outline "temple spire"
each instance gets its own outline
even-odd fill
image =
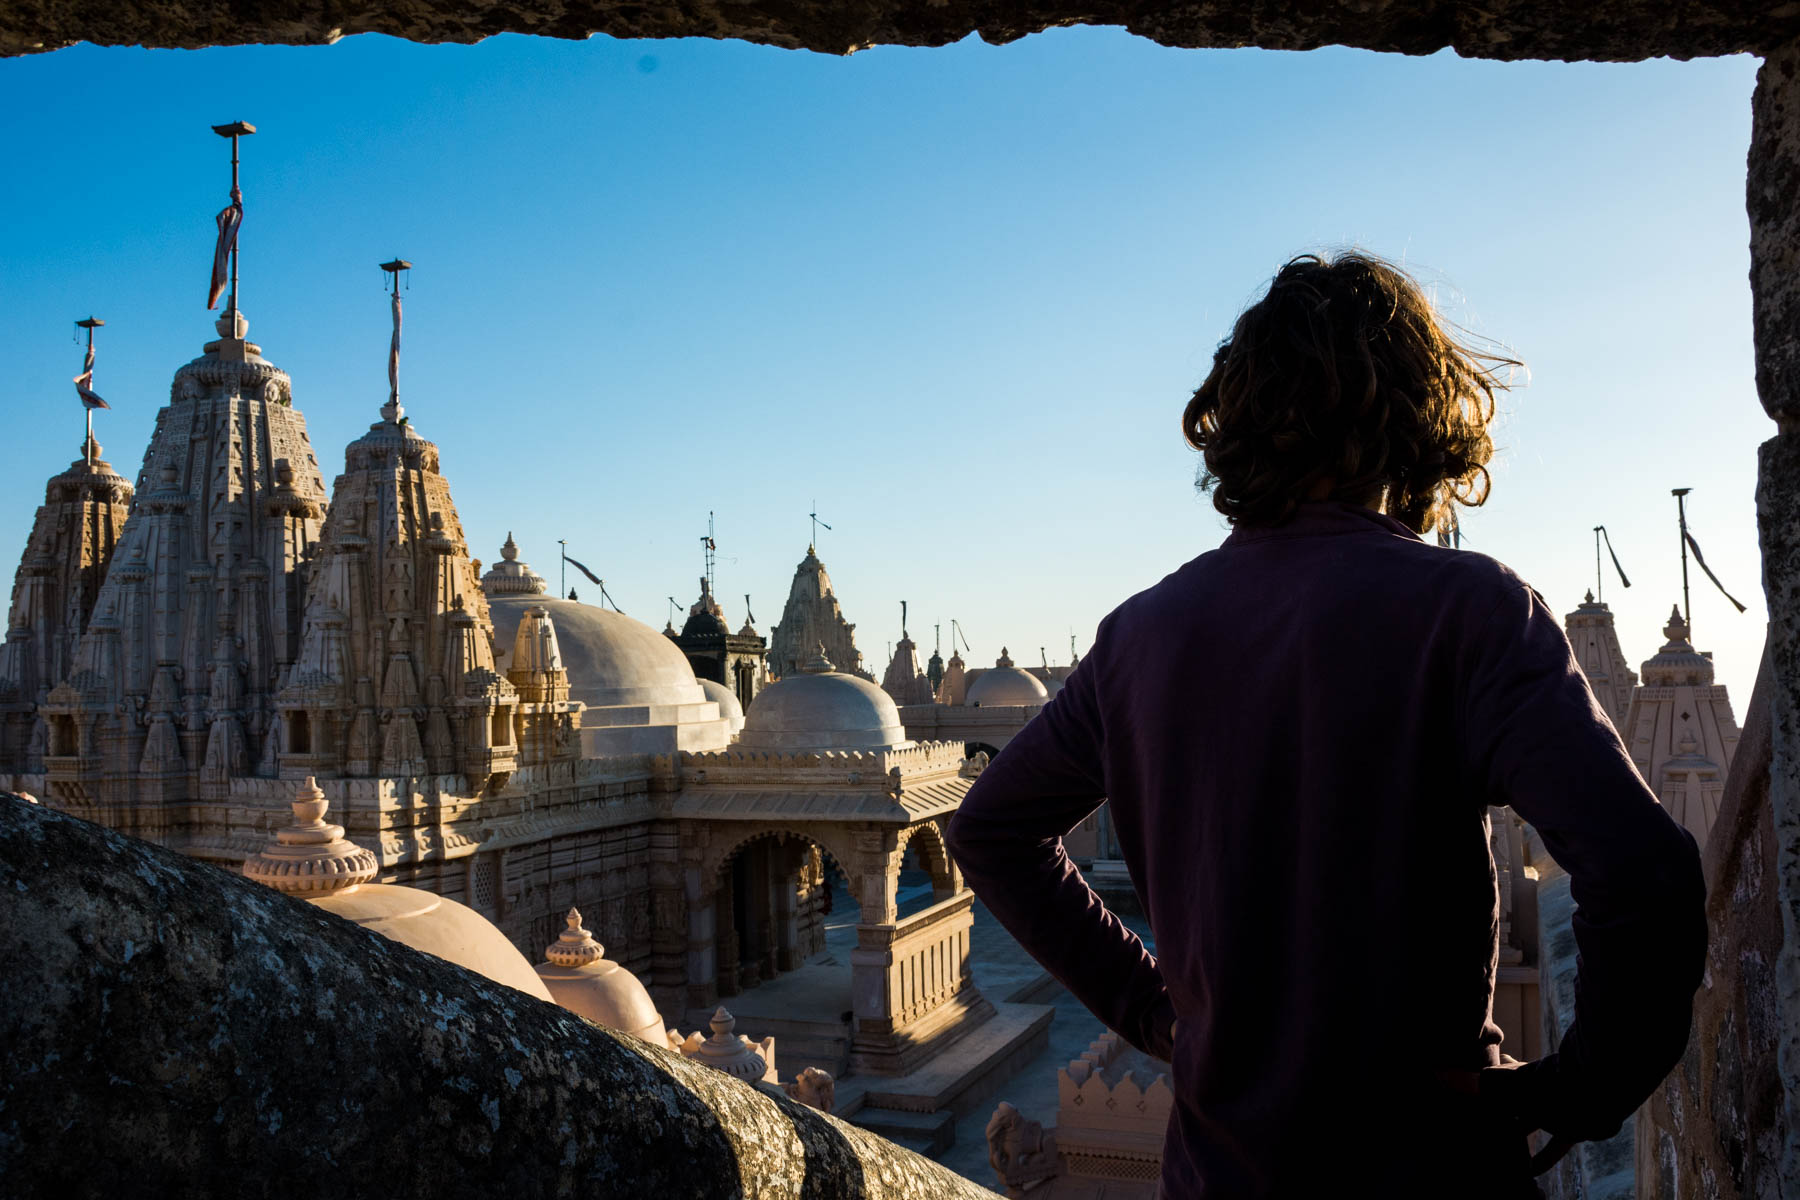
[[[388,374],[390,385],[389,400],[382,410],[382,416],[385,421],[397,423],[403,419],[404,411],[399,402],[398,389],[398,377],[402,329],[401,274],[413,268],[411,263],[396,256],[393,260],[379,265],[381,269],[392,277],[391,303],[392,329],[388,363]]]

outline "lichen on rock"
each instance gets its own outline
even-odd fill
[[[977,1198],[991,1193],[880,1137],[569,1013],[211,866],[10,796],[0,796],[0,1122],[0,1177],[12,1195],[376,1195],[440,1200],[449,1195],[550,1196]]]

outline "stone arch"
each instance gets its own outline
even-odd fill
[[[934,822],[926,822],[901,831],[897,848],[902,854],[909,849],[913,850],[920,867],[930,875],[936,899],[944,899],[960,889],[960,879],[946,846],[942,829]]]
[[[795,837],[814,846],[836,867],[837,873],[851,894],[855,894],[855,879],[851,872],[854,860],[848,851],[834,844],[835,840],[814,831],[807,831],[784,825],[759,826],[731,840],[720,843],[721,848],[708,856],[702,866],[702,876],[709,888],[717,887],[735,857],[753,843],[771,838]]]
[[[810,957],[825,950],[826,920],[832,909],[829,861],[854,896],[853,862],[826,835],[781,824],[764,824],[746,829],[731,829],[700,865],[699,878],[706,913],[703,937],[712,942],[710,970],[714,986],[704,1003],[736,994],[805,964]]]

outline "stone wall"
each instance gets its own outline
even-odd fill
[[[1725,796],[1705,852],[1710,940],[1706,972],[1696,1000],[1694,1024],[1684,1061],[1637,1114],[1635,1125],[1635,1177],[1638,1200],[1676,1200],[1679,1196],[1723,1199],[1778,1195],[1781,1146],[1778,1118],[1783,1095],[1776,1057],[1780,1033],[1773,971],[1782,947],[1782,925],[1776,894],[1776,845],[1769,802],[1770,682],[1766,661],[1754,691]]]
[[[0,1178],[8,1195],[368,1196],[438,1200],[445,1195],[742,1197],[991,1200],[992,1194],[877,1136],[494,983],[214,867],[7,795],[0,798],[0,1099]]]
[[[874,44],[945,45],[974,33],[995,44],[1067,24],[1117,25],[1167,45],[1305,50],[1335,44],[1421,55],[1451,46],[1465,57],[1630,60],[1666,55],[1680,58],[1764,50],[1800,34],[1800,9],[1746,0],[1589,0],[1581,4],[1556,4],[1541,0],[1413,0],[1409,3],[1274,4],[1245,0],[1175,3],[1153,0],[938,0],[923,5],[899,0],[764,0],[726,4],[705,0],[675,5],[645,5],[619,0],[538,0],[499,5],[478,0],[405,0],[376,6],[339,0],[276,0],[247,7],[227,0],[194,0],[174,6],[155,0],[36,0],[0,8],[0,55],[32,53],[87,39],[101,44],[179,47],[251,43],[327,43],[350,33],[379,32],[422,42],[473,42],[504,31],[577,39],[600,31],[618,37],[732,37],[779,46],[844,54]]]

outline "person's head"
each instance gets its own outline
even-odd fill
[[[1273,279],[1267,294],[1242,314],[1183,413],[1184,436],[1204,457],[1200,485],[1231,523],[1280,524],[1307,499],[1335,499],[1374,505],[1422,534],[1451,516],[1451,503],[1475,506],[1487,500],[1495,391],[1509,386],[1500,372],[1520,365],[1509,357],[1470,349],[1452,337],[1413,278],[1376,256],[1349,251],[1329,258],[1306,254],[1289,261]]]

